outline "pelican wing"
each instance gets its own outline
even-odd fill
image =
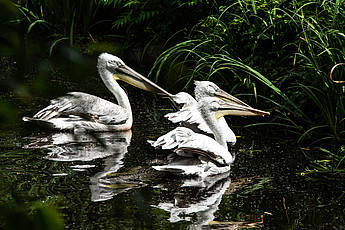
[[[197,103],[191,104],[193,105],[183,107],[182,109],[176,112],[166,114],[165,117],[172,122],[175,123],[185,122],[191,124],[196,124],[198,128],[204,132],[208,133],[213,134],[213,133],[208,126],[204,120],[201,116],[201,115],[197,108]]]
[[[126,113],[118,115],[103,115],[99,116],[99,117],[98,121],[103,124],[112,125],[118,125],[126,123],[128,116],[124,116],[128,114]]]
[[[98,97],[89,94],[78,92],[71,92],[65,96],[55,99],[51,100],[51,104],[34,115],[33,119],[46,120],[51,120],[52,118],[65,117],[72,117],[70,116],[80,117],[82,120],[111,125],[125,123],[129,116],[128,112],[120,106],[108,101]]]
[[[196,133],[192,134],[188,139],[186,138],[183,143],[179,144],[179,148],[183,147],[188,148],[198,149],[202,150],[202,154],[197,154],[200,156],[205,156],[209,158],[210,159],[215,160],[221,164],[231,164],[234,160],[230,152],[211,137],[202,134]],[[208,152],[215,154],[213,155],[208,155]]]
[[[222,165],[228,164],[232,163],[233,159],[231,153],[217,142],[213,139],[207,136],[193,132],[191,129],[183,127],[177,127],[175,129],[160,137],[155,141],[148,141],[154,147],[159,147],[163,149],[172,149],[177,148],[175,151],[178,155],[187,157],[200,156],[204,157],[213,162],[217,162],[217,164]]]
[[[194,133],[193,131],[187,128],[183,127],[178,127],[164,135],[160,137],[155,141],[148,140],[148,143],[152,144],[150,145],[156,148],[168,149],[172,149],[176,148],[179,144],[183,143],[183,141],[184,139],[189,137],[190,136]]]
[[[213,163],[219,167],[225,166],[226,164],[222,158],[214,153],[206,150],[198,149],[200,148],[184,147],[180,147],[176,149],[173,151],[179,155],[181,155],[181,152],[184,156],[186,153],[194,155],[198,155],[204,157],[208,159]],[[222,162],[224,163],[221,163]]]
[[[194,105],[192,104],[197,104],[197,101],[189,94],[185,92],[181,92],[177,93],[178,94],[172,96],[172,98],[176,103],[181,105],[182,103],[184,109],[185,106],[186,107]]]

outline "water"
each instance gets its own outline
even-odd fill
[[[171,108],[170,103],[126,85],[133,106],[134,126],[130,132],[89,135],[74,135],[67,133],[52,133],[35,129],[20,122],[3,126],[0,136],[1,203],[5,203],[14,200],[20,204],[33,205],[37,200],[55,206],[62,215],[66,229],[193,229],[237,226],[250,228],[255,227],[265,229],[341,229],[345,222],[342,212],[343,208],[343,186],[330,181],[309,181],[300,175],[307,161],[295,147],[276,138],[267,138],[254,130],[248,131],[234,128],[236,134],[241,135],[233,151],[238,155],[230,173],[216,176],[204,181],[155,172],[150,166],[164,161],[164,152],[153,149],[146,143],[146,139],[153,139],[173,128],[162,116]],[[8,101],[19,106],[19,115],[32,115],[40,108],[48,104],[48,98],[35,98],[31,106],[22,103],[20,98],[4,94]],[[111,95],[105,91],[101,83],[96,79],[83,90],[111,100]],[[231,121],[246,123],[253,121],[239,118]]]

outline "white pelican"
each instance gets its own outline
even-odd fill
[[[183,104],[183,107],[178,111],[173,113],[169,113],[164,116],[174,123],[179,123],[181,122],[189,124],[196,124],[198,129],[209,134],[213,134],[209,127],[205,122],[200,113],[198,109],[198,101],[205,97],[217,97],[230,102],[237,105],[249,108],[251,110],[234,110],[231,115],[236,116],[248,116],[267,115],[270,113],[259,110],[257,110],[235,97],[227,93],[221,89],[215,84],[209,81],[195,81],[195,88],[194,92],[195,96],[195,99],[187,93],[183,92],[170,96],[174,101],[179,104]],[[227,123],[224,117],[220,117],[217,121],[219,124],[219,126],[225,134],[225,138],[224,141],[233,145],[236,143],[236,137],[234,133],[230,128]],[[216,140],[219,142],[220,141],[216,136]],[[257,113],[253,113],[253,111],[257,111]]]
[[[174,153],[178,156],[169,157],[171,160],[168,165],[158,166],[153,166],[154,169],[161,171],[167,171],[181,173],[185,175],[196,175],[203,177],[223,173],[230,170],[230,165],[234,160],[234,156],[228,151],[226,143],[226,136],[227,134],[217,121],[221,117],[240,113],[244,113],[247,115],[257,115],[261,113],[263,115],[262,111],[256,110],[250,107],[228,102],[215,97],[203,97],[198,103],[198,107],[197,108],[204,121],[212,132],[216,140],[208,136],[194,132],[190,129],[185,127],[178,127],[164,135],[160,137],[155,141],[148,141],[154,147],[159,147],[163,149],[174,149]],[[180,157],[184,157],[181,161]]]
[[[170,94],[155,84],[151,82],[129,67],[119,58],[107,53],[103,53],[98,58],[97,69],[105,85],[113,93],[118,103],[118,105],[103,99],[86,93],[78,92],[70,92],[65,96],[52,100],[50,105],[36,113],[32,118],[27,117],[23,117],[23,120],[37,123],[39,125],[53,129],[64,130],[83,131],[87,130],[98,131],[122,131],[131,129],[133,121],[132,111],[130,103],[126,93],[115,80],[122,80],[139,88],[150,91],[157,91],[165,94],[169,96]]]

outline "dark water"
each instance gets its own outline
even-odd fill
[[[296,147],[282,140],[265,136],[255,130],[244,130],[235,125],[232,129],[241,136],[233,150],[238,155],[230,173],[200,181],[193,178],[182,178],[155,172],[149,167],[164,160],[164,152],[152,149],[145,140],[155,138],[175,127],[164,120],[163,116],[171,107],[169,103],[126,85],[133,106],[134,124],[131,132],[90,135],[74,135],[67,133],[51,133],[35,129],[19,120],[14,124],[3,125],[0,136],[1,203],[5,203],[17,198],[23,203],[40,201],[55,206],[62,215],[66,229],[173,229],[228,228],[235,227],[242,228],[281,229],[341,229],[345,222],[343,212],[343,188],[331,180],[311,181],[300,175],[307,162]],[[48,104],[48,98],[39,97],[24,105],[19,98],[4,93],[8,101],[18,105],[19,115],[32,115],[40,108]],[[89,83],[86,91],[111,100],[111,95],[106,92],[100,81],[95,79],[93,83]],[[244,124],[252,121],[243,119],[232,119],[233,123],[240,122]],[[57,83],[56,88],[62,87]]]

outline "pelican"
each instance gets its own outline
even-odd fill
[[[71,92],[66,95],[50,101],[50,105],[36,113],[32,118],[28,117],[23,117],[24,121],[33,122],[51,129],[64,130],[73,130],[74,132],[91,130],[92,131],[123,131],[131,129],[133,121],[132,109],[126,93],[115,80],[121,80],[139,88],[149,91],[156,91],[171,96],[168,92],[158,86],[127,66],[121,59],[113,55],[106,53],[102,53],[98,58],[98,62],[97,66],[99,74],[105,85],[115,97],[118,103],[117,104],[89,94],[80,92]]]
[[[160,137],[155,141],[148,141],[154,148],[170,149],[174,149],[174,154],[169,157],[171,162],[167,165],[159,166],[153,166],[153,168],[159,171],[167,171],[179,173],[186,175],[196,175],[202,177],[213,175],[226,172],[230,170],[230,166],[234,160],[234,156],[228,151],[226,143],[226,133],[217,120],[226,115],[231,115],[241,113],[248,115],[263,115],[264,112],[249,107],[236,104],[214,97],[203,97],[198,103],[197,109],[205,123],[212,132],[215,137],[215,139],[199,133],[196,133],[190,129],[185,127],[178,127],[164,135]]]
[[[249,110],[242,109],[240,110],[233,110],[231,115],[236,116],[248,116],[269,115],[269,112],[254,109],[250,106],[237,98],[227,93],[212,82],[208,81],[194,81],[195,87],[194,93],[195,95],[195,99],[187,93],[181,92],[171,96],[172,99],[178,104],[183,104],[182,108],[178,111],[173,113],[169,113],[164,116],[174,123],[179,123],[181,122],[189,124],[196,124],[198,129],[209,134],[213,134],[209,127],[205,122],[200,113],[198,109],[198,101],[205,97],[217,97],[221,99],[243,107],[247,107]],[[228,125],[224,117],[220,117],[217,121],[220,127],[226,135],[224,141],[232,145],[236,144],[236,137],[234,133]],[[254,110],[257,113],[253,113]]]

